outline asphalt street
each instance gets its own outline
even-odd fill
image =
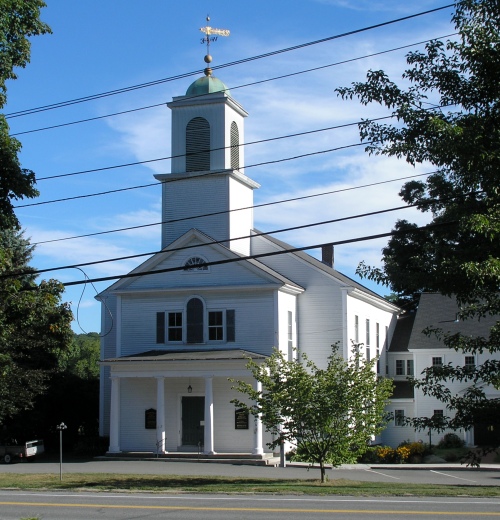
[[[106,493],[49,492],[22,492],[0,491],[0,519],[5,520],[16,520],[20,518],[35,517],[39,519],[64,520],[87,520],[91,518],[100,518],[110,520],[135,520],[139,518],[181,520],[212,520],[238,519],[255,520],[265,518],[276,520],[286,520],[310,518],[327,518],[357,520],[388,518],[392,520],[407,520],[411,518],[448,519],[457,518],[500,518],[500,500],[495,499],[399,497],[393,498],[298,496],[200,494],[194,495]]]

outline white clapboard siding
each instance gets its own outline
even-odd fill
[[[123,451],[156,451],[156,429],[145,429],[145,410],[152,408],[156,409],[156,381],[152,378],[125,378],[121,380],[120,389],[121,406],[120,423],[120,446]]]

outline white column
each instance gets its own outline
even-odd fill
[[[213,411],[214,407],[213,398],[213,378],[209,377],[205,377],[205,410],[204,443],[204,452],[207,454],[214,454],[213,422]]]
[[[257,415],[254,420],[255,421],[254,436],[254,448],[252,453],[255,455],[263,454],[262,435],[262,423],[260,413],[258,417]],[[255,381],[254,385],[256,391],[262,391],[262,385],[259,381]]]
[[[164,377],[157,377],[157,404],[156,421],[157,427],[156,440],[157,444],[156,448],[158,453],[166,453],[165,419]]]
[[[110,411],[110,439],[109,452],[114,453],[120,452],[120,382],[120,378],[116,377],[111,377],[111,388]]]

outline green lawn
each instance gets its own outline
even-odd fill
[[[328,495],[372,496],[453,496],[500,497],[500,487],[427,485],[362,482],[343,479],[331,480],[324,484],[317,480],[297,480],[246,478],[175,476],[103,474],[63,474],[63,480],[59,481],[59,475],[49,474],[0,474],[0,488],[26,490],[131,491],[182,493],[256,493]]]

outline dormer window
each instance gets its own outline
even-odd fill
[[[191,257],[186,261],[184,265],[184,269],[187,271],[208,271],[208,266],[206,265],[206,261],[200,257]]]

